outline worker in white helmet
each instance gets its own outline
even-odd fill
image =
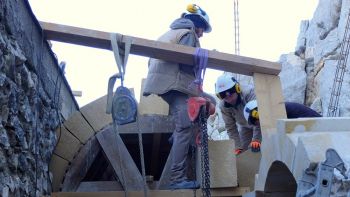
[[[158,95],[169,104],[169,113],[173,117],[175,124],[175,129],[172,138],[172,149],[173,155],[171,167],[170,185],[170,189],[190,189],[199,188],[198,182],[187,178],[187,158],[191,141],[195,132],[187,111],[187,99],[192,96],[196,96],[203,95],[201,89],[196,86],[190,86],[195,79],[195,73],[194,66],[190,65],[185,65],[173,62],[169,62],[152,58],[149,61],[149,68],[147,77],[144,88],[143,95],[146,96],[153,94]],[[163,42],[184,45],[194,47],[200,47],[199,38],[202,37],[204,32],[208,33],[212,30],[207,13],[197,5],[191,3],[187,8],[186,12],[184,13],[170,25],[170,29],[157,40]],[[213,97],[211,100],[215,100]]]
[[[254,152],[260,151],[261,139],[261,131],[259,125],[249,125],[244,116],[244,107],[249,101],[257,99],[256,98],[253,87],[251,86],[246,86],[241,88],[240,84],[236,80],[235,78],[227,74],[222,74],[224,75],[219,76],[216,82],[215,87],[216,94],[219,99],[221,99],[219,105],[225,125],[229,138],[234,140],[235,144],[235,148],[234,153],[237,155],[250,148]]]
[[[288,119],[296,118],[317,117],[322,117],[319,113],[308,107],[302,104],[293,102],[284,102],[287,116]],[[256,100],[253,100],[248,102],[244,108],[244,116],[248,123],[252,125],[260,125],[260,122],[258,110],[258,104]]]

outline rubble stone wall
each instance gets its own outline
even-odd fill
[[[51,193],[51,183],[49,169],[49,164],[57,138],[55,134],[55,130],[59,123],[69,116],[73,111],[77,110],[78,106],[58,66],[57,60],[42,36],[41,28],[32,13],[26,0],[1,0],[0,7],[0,196],[16,196],[20,197],[27,196],[42,196]]]

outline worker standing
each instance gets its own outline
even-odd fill
[[[287,116],[288,119],[296,118],[317,117],[322,117],[321,115],[312,109],[302,104],[297,103],[293,102],[284,102]],[[248,102],[244,108],[244,115],[249,124],[254,125],[260,125],[257,101],[255,100],[251,100],[253,101]]]
[[[170,189],[190,189],[199,188],[198,182],[193,180],[188,180],[187,175],[187,165],[186,161],[189,150],[190,143],[195,134],[193,126],[189,118],[187,110],[187,99],[192,96],[197,96],[201,95],[201,89],[192,85],[195,79],[195,66],[179,64],[174,62],[169,62],[152,58],[149,61],[149,68],[144,90],[143,95],[146,96],[153,94],[158,95],[169,104],[169,113],[173,117],[175,124],[175,129],[173,133],[173,143],[172,147],[173,155],[171,166]],[[187,8],[186,12],[184,13],[170,25],[170,30],[161,36],[158,41],[195,47],[200,47],[199,38],[202,37],[204,32],[209,33],[212,29],[209,23],[209,18],[206,12],[197,5],[191,3]]]
[[[249,101],[257,99],[256,98],[253,87],[249,86],[241,87],[235,78],[226,74],[222,74],[224,75],[219,76],[216,82],[215,87],[216,94],[219,99],[221,99],[219,105],[225,125],[229,138],[234,140],[235,144],[235,148],[234,153],[237,155],[248,149],[250,147],[253,152],[257,152],[260,151],[261,137],[261,133],[260,126],[253,125],[249,125],[244,116],[243,108]]]

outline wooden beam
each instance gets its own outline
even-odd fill
[[[133,191],[127,192],[127,195],[125,195],[125,191],[109,191],[105,192],[64,192],[52,193],[52,197],[101,197],[99,196],[108,197],[122,197],[126,196],[132,197],[143,197],[144,195],[143,191]],[[201,190],[195,190],[195,193],[193,190],[187,189],[189,190],[149,190],[148,192],[148,196],[157,197],[186,197],[201,196],[202,192]],[[248,187],[237,187],[235,188],[229,188],[211,189],[211,196],[220,197],[218,196],[240,197],[244,194],[250,191]]]
[[[68,192],[75,191],[76,191],[79,186],[80,183],[84,178],[90,167],[94,161],[99,152],[100,152],[101,148],[96,138],[97,137],[94,137],[86,143],[75,158],[72,161],[68,171],[66,172],[64,180],[62,186],[62,191]]]
[[[123,191],[123,189],[119,182],[115,181],[91,181],[87,182],[81,182],[77,190],[77,192],[92,192],[109,191]]]
[[[99,142],[109,162],[113,166],[114,171],[125,188],[129,191],[143,191],[143,179],[140,172],[137,167],[129,153],[127,149],[120,136],[115,133],[113,129],[106,129],[96,134],[96,135]]]
[[[128,133],[139,133],[138,129],[139,129],[141,133],[171,133],[174,131],[175,127],[174,123],[171,116],[157,115],[139,115],[138,118],[139,123],[136,122],[128,124],[118,126],[119,131],[121,134]],[[108,126],[112,128],[112,125]]]
[[[251,76],[255,73],[260,73],[276,75],[280,72],[281,68],[280,64],[263,60],[241,56],[234,55],[226,53],[222,53],[217,51],[209,51],[208,58],[208,68],[209,68]],[[106,32],[63,25],[44,22],[40,22],[46,39],[51,40],[99,48],[104,49],[111,50],[110,37],[110,33]],[[137,55],[145,56],[158,59],[192,65],[194,64],[193,55],[195,51],[195,48],[182,45],[161,42],[123,35],[121,43],[124,43],[126,37],[132,38],[132,44],[130,53]]]

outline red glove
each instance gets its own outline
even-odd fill
[[[244,149],[238,148],[234,150],[234,154],[237,155],[241,154],[243,150]]]
[[[251,150],[253,152],[260,152],[260,150],[261,144],[259,140],[252,140],[250,144]]]

